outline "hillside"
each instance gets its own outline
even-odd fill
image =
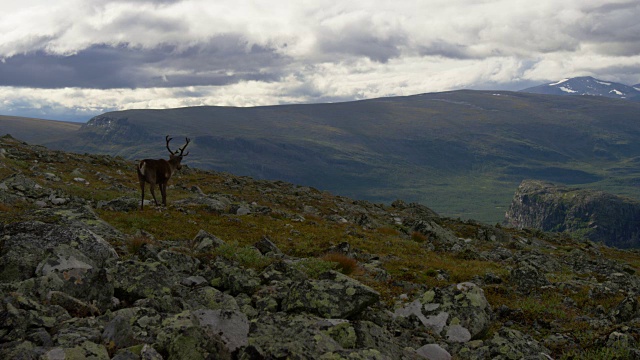
[[[267,181],[186,167],[170,181],[168,208],[148,206],[141,212],[133,162],[117,157],[67,153],[29,145],[7,136],[0,138],[0,298],[0,357],[58,357],[194,359],[213,355],[227,359],[297,358],[302,359],[514,359],[631,358],[640,353],[636,340],[639,336],[640,255],[636,252],[617,250],[565,235],[490,226],[442,217],[424,206],[397,201],[388,206],[348,198],[280,181]]]
[[[65,137],[74,132],[80,129],[83,124],[81,123],[59,121],[0,115],[0,127],[2,134],[11,134],[17,138],[22,139],[31,143],[42,143],[48,141],[53,141],[58,138]]]
[[[72,151],[118,155],[130,159],[165,157],[164,138],[168,133],[177,138],[188,136],[192,141],[189,165],[264,179],[288,181],[374,202],[390,203],[398,198],[428,204],[440,213],[453,217],[470,218],[489,223],[501,222],[517,186],[524,179],[536,179],[596,188],[617,194],[640,198],[640,170],[637,165],[640,154],[640,103],[597,97],[563,97],[512,92],[480,91],[456,91],[331,104],[290,105],[248,108],[218,107],[200,107],[160,110],[131,110],[106,113],[92,119],[81,129],[60,140],[42,142],[52,148]]]

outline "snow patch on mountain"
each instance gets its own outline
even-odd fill
[[[553,86],[558,85],[565,82],[571,80],[567,78],[566,78],[564,79],[563,79],[555,83],[548,84],[548,86]]]
[[[599,80],[589,76],[582,77],[567,78],[554,82],[525,89],[520,91],[540,94],[559,95],[583,95],[600,96],[621,99],[625,99],[640,100],[640,84],[630,86],[614,82]]]

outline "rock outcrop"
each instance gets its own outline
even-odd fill
[[[569,188],[535,180],[526,180],[521,183],[516,192],[510,207],[505,216],[505,224],[518,228],[531,228],[556,232],[568,232],[589,240],[621,248],[635,248],[640,247],[640,202],[631,199],[593,190]]]

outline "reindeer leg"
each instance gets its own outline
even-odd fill
[[[164,184],[159,184],[162,197],[162,202],[163,206],[167,207],[166,202],[166,183],[162,183]]]
[[[145,189],[145,183],[144,179],[140,179],[140,183],[141,191],[142,195],[141,202],[140,210],[143,210],[144,201]]]
[[[158,203],[155,196],[155,185],[154,183],[150,183],[150,191],[154,200],[156,206],[158,206]]]

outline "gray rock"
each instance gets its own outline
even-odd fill
[[[67,203],[68,201],[68,199],[62,198],[54,198],[49,201],[54,205],[63,205]]]
[[[109,275],[111,276],[114,288],[114,293],[117,298],[133,303],[140,299],[155,300],[147,304],[168,311],[175,310],[176,307],[171,296],[171,288],[177,281],[176,275],[159,262],[140,262],[131,260],[116,262],[109,270]]]
[[[217,237],[203,230],[200,230],[193,240],[193,244],[197,244],[195,250],[198,253],[207,253],[220,246],[225,244],[225,242]]]
[[[97,268],[103,267],[107,260],[119,257],[114,249],[101,237],[88,229],[80,227],[68,227],[32,221],[32,222],[13,223],[5,227],[2,234],[6,239],[3,247],[0,251],[0,281],[24,280],[34,276],[39,263],[46,259],[58,246],[65,246],[75,249],[93,262]]]
[[[130,307],[113,312],[111,320],[105,325],[101,335],[101,342],[108,344],[113,342],[114,349],[121,349],[140,344],[151,343],[155,342],[157,335],[160,331],[160,327],[162,320],[161,315],[152,308]]]
[[[482,336],[489,328],[493,315],[491,308],[481,288],[470,282],[455,285],[442,289],[432,289],[422,294],[418,299],[404,307],[396,310],[394,314],[395,317],[407,317],[412,315],[416,316],[425,327],[440,335],[445,328],[448,330],[447,336],[453,342],[462,342]],[[468,330],[470,337],[466,339]]]
[[[183,285],[189,287],[197,287],[202,286],[208,284],[207,280],[204,277],[200,276],[191,276],[184,278],[180,281],[181,285]]]
[[[446,350],[437,344],[428,344],[423,346],[416,350],[416,353],[425,358],[431,360],[451,360],[452,358],[451,354]]]
[[[287,315],[283,313],[266,313],[257,320],[252,322],[248,341],[250,345],[242,350],[240,358],[257,358],[274,359],[281,358],[304,359],[317,359],[326,354],[343,350],[342,346],[325,331],[332,325],[326,323],[323,319],[306,314]]]
[[[269,237],[265,236],[263,236],[259,241],[254,244],[254,248],[255,247],[264,255],[270,253],[274,255],[282,255],[282,251],[273,243]]]
[[[458,342],[462,343],[467,342],[471,340],[471,333],[467,329],[460,325],[452,325],[447,328],[446,335],[446,340],[449,342]]]
[[[171,271],[183,273],[188,274],[194,273],[201,262],[195,258],[180,252],[169,250],[161,250],[157,255],[157,259],[165,266]]]
[[[242,293],[250,295],[256,291],[260,285],[260,280],[259,278],[253,269],[244,269],[219,258],[217,258],[215,262],[212,264],[211,269],[214,277],[211,281],[214,286],[225,290],[229,290],[230,294],[235,296]]]
[[[611,317],[618,323],[622,323],[630,320],[640,316],[640,309],[638,303],[638,301],[635,296],[628,296],[619,303],[611,312]]]
[[[99,209],[106,209],[114,211],[124,212],[137,211],[140,207],[140,198],[123,197],[115,199],[108,201],[101,201],[95,206]],[[150,205],[150,200],[145,200],[145,205]]]
[[[551,284],[550,283],[543,274],[542,274],[534,267],[528,264],[525,264],[512,270],[510,274],[511,281],[516,284],[519,291],[525,294],[528,294],[543,286],[547,286]]]
[[[211,354],[215,354],[216,358],[221,359],[232,359],[231,354],[225,342],[217,332],[216,334],[210,326],[200,326],[196,317],[191,311],[184,311],[167,318],[162,322],[162,326],[156,340],[156,344],[159,352],[166,352],[171,359],[202,359],[206,358]]]
[[[282,304],[283,310],[289,312],[306,312],[314,314],[327,318],[342,318],[347,319],[355,317],[369,306],[377,302],[380,297],[379,293],[355,280],[335,271],[330,271],[321,275],[320,280],[307,280],[297,283],[292,286],[288,295],[284,300]]]
[[[219,335],[223,340],[228,350],[232,352],[241,347],[248,345],[249,321],[244,313],[237,311],[200,309],[193,312],[193,314],[197,320],[199,325],[207,328],[207,330]]]

